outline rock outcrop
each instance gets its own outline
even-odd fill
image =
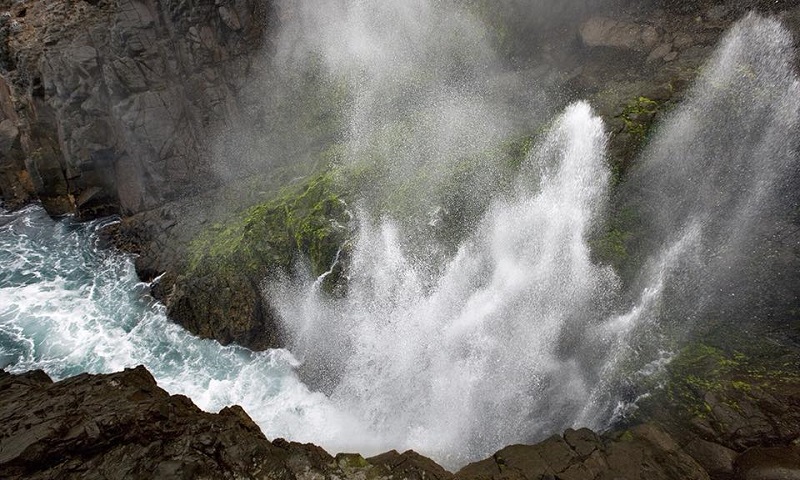
[[[106,0],[69,2],[30,1],[5,4],[1,24],[2,58],[0,88],[0,191],[5,202],[14,205],[36,196],[51,214],[75,213],[84,219],[112,213],[132,214],[159,206],[198,188],[198,179],[210,178],[207,136],[233,118],[240,109],[237,95],[263,39],[268,3],[252,0],[183,2],[173,1]]]
[[[357,455],[340,455],[334,458],[314,445],[303,445],[279,439],[269,442],[246,413],[239,406],[227,407],[218,414],[203,413],[186,396],[171,396],[157,386],[155,380],[143,366],[108,375],[83,374],[55,383],[40,370],[18,375],[0,373],[0,468],[3,479],[96,478],[160,478],[164,479],[213,478],[259,478],[282,479],[311,478],[363,478],[368,473],[371,478],[388,478],[392,472],[403,472],[403,478],[450,478],[449,474],[436,464],[411,452],[386,454],[367,461]]]
[[[662,425],[713,478],[793,478],[787,474],[800,475],[800,463],[797,456],[800,451],[800,392],[799,355],[796,348],[784,347],[767,338],[728,339],[728,351],[705,344],[695,343],[684,348],[667,366],[668,380],[664,388],[654,390],[651,396],[639,403],[634,419],[654,421]]]
[[[482,479],[560,479],[564,480],[621,479],[795,478],[800,470],[800,447],[791,444],[771,447],[752,447],[740,455],[711,442],[693,442],[683,447],[657,424],[641,424],[626,430],[599,435],[587,429],[571,430],[534,445],[512,445],[501,450],[491,457],[468,465],[453,475],[431,460],[412,451],[401,453],[393,451],[365,459],[356,453],[332,456],[315,445],[294,443],[281,439],[269,441],[240,406],[225,407],[218,415],[202,412],[187,397],[165,393],[143,366],[113,374],[101,375],[82,374],[56,383],[40,370],[18,375],[0,372],[0,469],[6,479],[69,478],[134,478],[393,479],[477,480]]]
[[[492,458],[468,465],[457,474],[461,478],[507,478],[512,479],[551,478],[574,480],[637,478],[660,479],[709,479],[708,474],[693,458],[683,451],[671,437],[655,425],[646,424],[602,438],[588,429],[568,430],[563,437],[557,436],[535,445],[516,445],[507,447],[495,454]]]

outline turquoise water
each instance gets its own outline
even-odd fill
[[[12,372],[42,369],[56,380],[83,372],[98,373],[111,372],[142,364],[151,371],[161,387],[174,394],[185,394],[204,410],[215,411],[232,404],[242,405],[270,438],[282,437],[320,444],[335,452],[343,448],[344,432],[354,433],[353,421],[333,407],[324,395],[312,392],[302,384],[294,372],[297,362],[289,352],[281,349],[258,352],[235,346],[224,347],[214,341],[197,339],[167,319],[163,307],[148,294],[149,286],[138,281],[131,257],[98,247],[98,231],[109,219],[80,224],[68,219],[52,220],[40,206],[30,206],[19,212],[0,212],[0,367]],[[370,451],[369,444],[354,445]],[[347,446],[354,446],[350,436]]]

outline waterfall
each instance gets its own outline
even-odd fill
[[[565,348],[559,339],[573,329],[582,330],[603,309],[618,282],[611,268],[592,264],[586,237],[596,215],[603,209],[609,176],[604,158],[605,138],[601,119],[593,116],[586,102],[569,106],[537,150],[528,157],[511,195],[494,203],[437,279],[428,279],[403,250],[397,226],[388,220],[376,225],[362,219],[350,269],[348,296],[332,300],[312,284],[305,288],[307,295],[301,302],[297,298],[298,285],[281,285],[279,309],[290,333],[290,349],[313,368],[324,369],[316,384],[328,389],[333,403],[355,414],[386,443],[382,448],[415,448],[449,464],[459,464],[507,445],[557,430],[577,414],[587,399],[594,372],[580,368],[582,359],[594,355],[603,339]]]
[[[791,37],[777,21],[750,14],[730,31],[683,103],[666,117],[619,194],[623,208],[632,209],[637,217],[631,248],[639,259],[639,271],[625,286],[609,266],[592,263],[588,235],[607,213],[609,174],[605,166],[605,128],[584,102],[569,106],[522,164],[513,185],[492,197],[465,239],[441,268],[429,268],[431,259],[412,249],[421,242],[429,246],[431,240],[374,211],[374,201],[356,211],[359,220],[346,298],[329,298],[310,277],[299,276],[268,288],[270,298],[276,298],[292,350],[303,364],[303,376],[314,388],[326,392],[337,407],[353,413],[384,448],[414,448],[448,465],[460,465],[512,443],[531,441],[572,426],[606,427],[637,398],[636,379],[653,372],[697,328],[784,283],[798,261],[776,260],[781,250],[768,241],[784,230],[797,201],[798,82],[791,66]],[[408,161],[401,149],[389,161],[399,165],[387,170],[390,177]],[[427,144],[436,140],[414,138],[412,142]]]
[[[86,224],[48,218],[38,206],[0,216],[0,366],[15,372],[41,368],[57,379],[81,372],[109,372],[143,363],[167,391],[189,395],[202,409],[215,410],[234,403],[242,405],[268,436],[315,443],[333,452],[358,451],[366,455],[392,449],[414,449],[453,469],[509,444],[534,441],[569,427],[607,428],[648,392],[639,385],[697,332],[739,329],[750,335],[760,324],[785,320],[785,312],[797,305],[798,265],[797,245],[800,97],[791,36],[776,20],[749,14],[727,34],[682,103],[662,119],[626,180],[613,192],[606,156],[608,132],[587,102],[579,101],[552,115],[554,102],[520,73],[500,63],[479,21],[446,2],[330,2],[330,9],[308,0],[281,7],[288,18],[278,42],[277,64],[292,69],[300,59],[313,56],[333,84],[340,81],[350,94],[340,113],[344,130],[336,170],[342,175],[369,168],[374,182],[358,190],[352,206],[355,237],[347,255],[347,294],[333,297],[304,268],[264,286],[286,332],[287,348],[258,353],[192,337],[170,322],[136,277],[130,257],[97,247],[97,230],[108,220]],[[631,211],[629,272],[617,271],[592,256],[592,240],[608,219],[622,210]],[[541,133],[511,175],[502,172],[497,153],[505,138],[534,128]],[[390,208],[396,191],[406,189],[402,216]],[[466,166],[474,170],[465,180],[452,173]],[[454,223],[451,205],[464,214]],[[456,181],[460,194],[446,196]]]

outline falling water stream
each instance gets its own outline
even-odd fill
[[[681,106],[666,117],[619,195],[641,214],[641,269],[626,283],[612,267],[593,261],[589,236],[609,213],[611,175],[606,162],[606,128],[587,102],[576,102],[557,115],[523,162],[511,184],[488,197],[486,207],[451,254],[427,259],[409,253],[409,234],[398,220],[369,212],[369,201],[353,208],[356,236],[350,259],[347,296],[333,299],[321,290],[316,279],[301,273],[266,286],[287,333],[287,349],[256,352],[192,337],[166,319],[163,307],[148,296],[148,286],[137,281],[130,257],[97,247],[97,230],[110,220],[79,224],[68,219],[52,220],[36,205],[0,217],[0,366],[16,373],[40,367],[57,379],[81,372],[109,372],[144,363],[165,390],[188,395],[202,408],[212,411],[240,403],[269,436],[316,443],[332,451],[376,452],[412,448],[454,469],[509,444],[535,440],[570,426],[607,427],[633,403],[630,385],[660,369],[684,333],[709,312],[731,312],[782,283],[781,274],[793,268],[773,242],[787,226],[797,201],[800,88],[791,63],[792,38],[777,21],[750,15],[730,31]],[[470,105],[461,111],[450,102],[426,116],[426,121],[474,110],[487,113],[482,122],[450,125],[451,133],[469,129],[491,138],[503,116],[478,94],[456,96]],[[351,152],[358,152],[374,133],[364,116],[387,107],[366,87],[351,119]],[[365,73],[360,82],[386,81]]]

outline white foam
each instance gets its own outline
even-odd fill
[[[312,392],[298,380],[294,370],[298,363],[287,350],[278,350],[256,353],[236,346],[224,347],[213,341],[196,339],[166,319],[163,308],[145,295],[128,256],[93,250],[93,224],[76,225],[67,220],[51,221],[40,208],[30,208],[12,215],[17,218],[0,229],[0,263],[5,279],[0,284],[0,356],[6,369],[17,372],[40,368],[56,379],[86,371],[94,373],[111,372],[142,364],[151,371],[161,387],[172,393],[186,394],[203,409],[213,412],[232,404],[243,405],[270,438],[283,437],[306,442],[324,442],[334,447],[354,429],[349,417],[337,411],[324,395]]]

